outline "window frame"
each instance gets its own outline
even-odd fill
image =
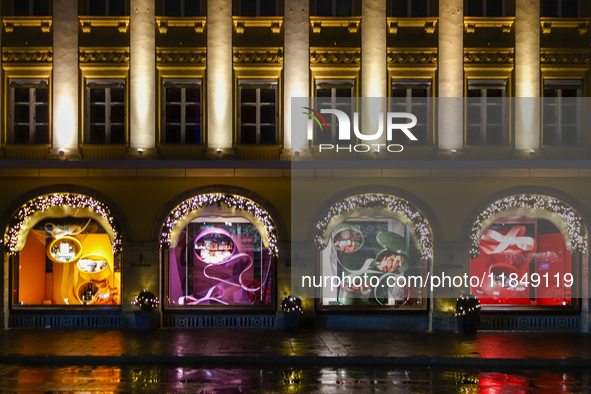
[[[314,81],[314,97],[317,101],[318,97],[317,92],[319,88],[319,85],[324,85],[328,87],[320,87],[320,89],[331,89],[331,106],[334,110],[339,108],[335,107],[337,98],[336,95],[336,89],[345,87],[351,89],[351,110],[355,111],[354,101],[356,98],[356,79],[348,78],[319,78]],[[339,144],[338,134],[338,130],[336,126],[338,123],[335,116],[327,116],[325,119],[329,128],[331,129],[331,144]],[[316,126],[313,127],[315,131],[313,137],[314,145],[318,145],[316,136],[317,130]],[[353,134],[351,138],[351,143],[355,142],[356,138]],[[351,115],[351,120],[354,118]]]
[[[162,144],[172,145],[173,144],[178,145],[178,144],[194,146],[195,145],[203,145],[204,141],[203,120],[204,113],[203,108],[203,78],[162,78],[161,83],[161,87],[162,91],[161,96],[162,103],[161,108],[161,134],[160,139]],[[166,127],[167,123],[166,118],[166,109],[168,102],[166,99],[166,83],[180,85],[183,90],[181,94],[181,120],[180,124],[181,130],[181,143],[175,143],[163,142],[166,138]],[[192,123],[186,123],[186,110],[187,106],[186,97],[186,89],[190,87],[195,87],[199,86],[200,94],[199,123],[198,123],[200,132],[199,139],[200,143],[186,143],[186,130],[187,124],[192,125]]]
[[[487,13],[487,2],[493,0],[477,0],[482,3],[482,8],[483,12],[482,15],[468,15],[465,10],[468,10],[468,3],[470,0],[464,0],[464,16],[469,17],[476,17],[493,18],[495,17],[488,16]],[[501,17],[506,17],[507,15],[507,7],[506,0],[500,0],[502,3]],[[474,1],[476,1],[476,0],[471,0]]]
[[[100,15],[91,15],[90,11],[91,9],[91,1],[93,0],[86,0],[86,8],[87,6],[86,12],[87,16],[102,17],[114,17],[129,16],[129,7],[128,0],[106,0],[105,3],[105,13]],[[124,7],[125,7],[123,15],[112,15],[110,10],[111,6],[111,3],[115,1],[123,1],[125,2]]]
[[[8,78],[9,110],[9,115],[10,121],[7,139],[7,144],[18,145],[51,145],[52,132],[51,127],[51,92],[48,78]],[[16,87],[13,84],[25,86],[26,85],[39,85],[36,87],[29,87],[29,99],[28,103],[29,111],[29,116],[27,124],[29,128],[29,139],[27,143],[23,144],[15,144],[15,126],[18,124],[15,121],[15,91]],[[47,123],[37,123],[35,109],[38,104],[36,100],[32,101],[32,97],[36,98],[36,89],[43,87],[45,85],[47,89],[47,102],[43,104],[47,105],[48,119]],[[48,129],[48,143],[35,143],[37,134],[36,127],[45,125]]]
[[[563,12],[563,7],[562,5],[564,0],[542,0],[541,3],[541,10],[540,10],[542,19],[543,18],[580,18],[582,14],[582,4],[580,0],[574,0],[577,1],[577,16],[573,17],[566,17],[562,16]],[[558,12],[558,15],[554,17],[548,17],[544,16],[544,3],[547,1],[553,1],[557,3],[558,4],[557,8]]]
[[[43,17],[52,16],[52,7],[53,3],[51,0],[47,0],[48,4],[48,14],[40,15],[35,15],[34,10],[34,0],[28,0],[29,2],[29,10],[28,15],[24,15],[24,17]],[[10,8],[11,16],[16,16],[15,13],[15,2],[23,2],[27,0],[11,0],[10,3]]]
[[[244,16],[242,10],[242,1],[238,0],[238,16],[245,17],[261,17],[261,5],[260,0],[255,0],[256,2],[256,15],[254,16]],[[265,16],[268,17],[279,16],[279,2],[278,0],[274,0],[275,2],[275,15],[269,16]]]
[[[465,135],[465,146],[506,146],[510,144],[509,131],[510,129],[508,115],[509,117],[509,107],[506,98],[508,97],[507,92],[509,83],[509,79],[502,79],[468,79],[466,87],[467,91],[474,90],[502,89],[503,93],[501,98],[502,102],[502,112],[503,116],[502,131],[502,141],[501,145],[497,144],[489,144],[486,142],[488,138],[488,124],[487,120],[488,114],[485,109],[489,107],[486,102],[487,96],[481,96],[480,99],[485,99],[484,103],[479,104],[481,113],[480,136],[481,140],[479,144],[468,144],[468,110],[471,106],[469,102],[470,98],[466,97],[464,125]]]
[[[406,0],[407,2],[407,9],[408,11],[406,16],[394,16],[393,13],[393,6],[392,2],[395,0],[390,0],[388,3],[389,8],[390,8],[388,13],[389,17],[398,18],[405,18],[407,17],[412,18],[419,17],[414,15],[413,14],[413,2],[417,0]],[[427,4],[427,15],[425,16],[421,16],[418,18],[423,17],[431,17],[431,0],[426,0]]]
[[[340,1],[344,1],[342,0],[329,0],[331,1],[331,5],[332,11],[330,16],[321,16],[317,14],[318,4],[318,0],[314,0],[313,4],[314,6],[314,11],[313,15],[319,17],[338,17],[336,16],[337,10],[337,2]],[[345,16],[343,17],[345,18],[352,17],[356,16],[356,0],[346,0],[351,2],[351,15]]]
[[[542,129],[542,133],[541,137],[542,141],[542,146],[553,146],[572,147],[582,143],[582,121],[583,115],[582,111],[583,107],[580,102],[580,100],[576,100],[577,106],[577,118],[578,116],[576,135],[576,142],[573,144],[564,144],[562,141],[562,113],[563,109],[562,100],[562,95],[559,97],[554,97],[560,101],[555,104],[558,118],[552,126],[555,128],[555,144],[547,144],[544,140],[545,129],[544,114],[544,110],[546,106],[545,102],[546,98],[544,94],[542,95],[544,102],[542,106],[542,117],[541,121]],[[543,93],[550,86],[562,93],[562,90],[569,88],[576,88],[577,92],[577,96],[576,99],[583,97],[584,80],[580,79],[545,79],[543,82]]]
[[[245,146],[273,146],[279,144],[279,101],[279,96],[280,92],[279,87],[279,81],[276,79],[259,79],[239,78],[237,82],[238,87],[237,92],[237,144]],[[262,124],[260,121],[261,104],[260,99],[260,90],[270,85],[275,91],[275,142],[272,144],[260,144],[260,132],[261,126],[269,124]],[[255,124],[256,130],[256,144],[244,144],[242,141],[242,129],[243,125],[242,120],[242,97],[241,92],[245,87],[254,88],[256,89],[256,101],[255,105],[256,111],[256,120]],[[251,123],[247,123],[247,125],[252,125]]]
[[[415,143],[410,146],[426,146],[433,145],[433,111],[434,107],[432,97],[433,85],[431,79],[391,79],[390,90],[390,101],[388,107],[390,111],[392,108],[392,101],[393,99],[392,92],[396,85],[406,89],[408,95],[408,90],[417,89],[427,89],[426,101],[425,105],[427,109],[426,132],[427,140],[422,144]],[[413,114],[413,105],[421,105],[419,104],[412,104],[412,96],[406,96],[406,112]],[[412,141],[407,141],[408,143]]]
[[[204,16],[203,7],[203,1],[199,0],[199,15],[193,16],[187,16],[186,13],[186,0],[175,0],[181,2],[181,15],[179,16],[171,15],[167,15],[165,9],[166,11],[166,2],[169,1],[175,1],[173,0],[160,0],[162,1],[161,8],[161,14],[162,16],[174,18],[175,17],[186,17],[190,18],[195,17],[200,17]]]
[[[128,101],[129,103],[127,82],[126,78],[87,78],[84,85],[85,93],[85,98],[84,109],[85,113],[84,144],[100,146],[103,145],[118,145],[127,144],[129,139],[128,132]],[[90,111],[91,105],[90,90],[94,88],[89,86],[90,84],[107,85],[113,85],[118,83],[122,83],[124,87],[124,119],[123,123],[125,140],[123,143],[115,143],[111,142],[111,129],[114,123],[112,122],[110,117],[112,104],[110,94],[110,90],[112,87],[105,86],[104,90],[109,89],[109,95],[105,91],[105,100],[104,104],[105,110],[105,142],[100,144],[90,143],[90,130],[91,126],[90,119]],[[104,123],[95,123],[98,125],[102,125]],[[118,125],[121,123],[116,123],[114,124]]]

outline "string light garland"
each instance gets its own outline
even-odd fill
[[[18,237],[20,231],[29,221],[34,214],[38,212],[44,212],[53,207],[59,207],[68,206],[74,209],[87,209],[103,217],[110,225],[113,232],[114,240],[112,246],[113,253],[116,254],[120,253],[122,249],[122,241],[118,223],[114,218],[109,209],[105,204],[91,197],[79,194],[66,193],[56,194],[40,196],[33,199],[24,204],[10,222],[4,237],[4,244],[8,249],[10,254],[14,255],[17,251],[20,245]]]
[[[227,195],[219,193],[210,193],[196,196],[184,201],[174,209],[167,217],[162,230],[160,242],[163,247],[170,248],[171,240],[171,235],[179,221],[198,210],[206,207],[215,206],[221,207],[222,204],[234,209],[247,212],[251,214],[262,223],[267,233],[267,242],[269,246],[270,253],[275,256],[278,254],[277,239],[276,229],[269,213],[255,202],[249,199],[235,195]]]
[[[152,310],[157,309],[159,304],[159,301],[157,297],[154,293],[145,290],[136,295],[134,299],[131,303],[132,305],[137,307],[143,312],[148,312]]]
[[[303,315],[303,308],[301,299],[298,297],[289,296],[282,299],[282,311],[285,313],[302,313]]]
[[[471,296],[466,296],[462,295],[457,299],[455,313],[454,312],[455,317],[467,315],[476,315],[480,313],[481,306],[480,302],[477,297]]]
[[[421,212],[416,209],[407,201],[390,195],[372,194],[365,194],[346,198],[338,202],[330,207],[325,217],[317,223],[314,241],[319,250],[324,250],[328,244],[324,239],[324,235],[330,222],[333,218],[346,212],[354,211],[359,208],[367,208],[382,207],[388,210],[402,215],[412,223],[412,228],[413,234],[418,241],[416,245],[423,258],[431,258],[433,254],[433,239],[430,227],[426,219]]]
[[[525,194],[512,196],[497,200],[479,215],[472,227],[470,238],[472,246],[470,253],[472,258],[480,257],[480,241],[484,230],[482,224],[501,212],[511,208],[531,209],[545,211],[554,215],[566,222],[566,234],[570,239],[572,248],[574,251],[586,253],[587,249],[587,238],[583,230],[582,219],[571,207],[551,197],[536,195],[528,195]]]

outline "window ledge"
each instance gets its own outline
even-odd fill
[[[511,145],[467,145],[464,150],[465,156],[466,159],[483,160],[507,160],[511,159],[512,153],[514,151],[514,147]]]
[[[187,27],[194,28],[196,33],[203,33],[205,28],[206,22],[206,17],[174,17],[156,16],[156,22],[160,34],[167,34],[169,27]]]
[[[550,34],[553,28],[572,29],[577,29],[579,35],[584,35],[588,32],[588,27],[591,21],[591,18],[541,18],[540,22],[541,24],[543,34]]]
[[[280,16],[262,17],[247,17],[233,16],[233,23],[235,32],[239,34],[243,34],[246,28],[271,28],[272,33],[276,34],[280,33],[284,18]]]
[[[314,33],[320,33],[323,28],[346,27],[350,33],[357,33],[358,31],[361,20],[361,17],[320,17],[310,16],[310,23],[312,27]]]
[[[504,33],[510,33],[515,22],[515,17],[464,17],[464,26],[467,33],[475,33],[477,28],[499,28]]]
[[[110,160],[124,159],[127,149],[127,144],[87,144],[85,145],[81,145],[81,152],[83,160]]]
[[[238,159],[259,160],[278,160],[281,152],[282,146],[280,145],[236,145],[236,154]]]
[[[5,32],[9,33],[13,32],[15,27],[39,27],[43,33],[47,33],[51,32],[52,24],[52,16],[43,17],[39,17],[35,16],[31,17],[24,17],[3,17],[2,20]]]
[[[589,155],[589,148],[584,145],[546,145],[542,147],[543,155],[543,159],[558,160],[583,160],[588,159]]]
[[[434,34],[438,19],[437,17],[420,18],[414,17],[388,17],[387,22],[389,33],[396,35],[398,32],[399,28],[423,28],[427,34]]]
[[[90,33],[92,30],[92,28],[101,27],[116,27],[120,33],[126,33],[129,31],[130,17],[126,16],[108,17],[86,16],[79,17],[79,22],[82,28],[83,33]]]
[[[158,149],[159,159],[170,160],[199,160],[203,159],[204,149],[204,145],[192,144],[159,144]]]
[[[4,156],[6,159],[21,160],[44,160],[48,158],[49,150],[50,146],[48,144],[30,145],[9,145],[4,146]]]

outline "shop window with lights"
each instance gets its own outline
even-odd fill
[[[582,91],[583,82],[580,80],[546,80],[544,84],[543,113],[543,145],[575,145],[581,143],[581,132],[582,106],[580,102]]]
[[[162,131],[162,137],[161,142],[165,144],[202,144],[202,79],[164,79],[162,87],[163,96]]]
[[[317,80],[315,84],[315,94],[317,110],[319,113],[323,109],[336,109],[345,112],[352,121],[353,117],[355,88],[355,81],[347,79],[337,79],[333,80]],[[314,142],[316,145],[321,144],[335,144],[337,143],[345,145],[352,143],[353,135],[351,141],[339,140],[338,135],[339,130],[337,117],[331,114],[325,114],[324,117],[326,124],[314,125]]]
[[[107,231],[95,219],[79,217],[44,218],[32,227],[27,235],[24,247],[12,256],[12,281],[13,285],[12,300],[14,308],[33,306],[53,307],[58,306],[97,306],[120,305],[121,275],[120,255],[113,252],[112,241]]]
[[[128,15],[128,11],[127,0],[87,0],[87,15],[92,16],[124,16]]]
[[[354,16],[355,8],[354,0],[314,0],[315,12],[315,16],[334,17],[349,17]]]
[[[232,216],[223,216],[215,217],[209,215],[205,217],[197,217],[187,224],[178,236],[178,240],[168,253],[168,274],[166,307],[243,309],[248,308],[273,308],[274,273],[272,256],[256,226],[244,217]]]
[[[576,0],[542,0],[542,17],[575,18],[580,17],[581,13],[581,8],[580,1]]]
[[[50,124],[49,87],[47,79],[9,79],[10,121],[9,125],[10,129],[8,135],[8,143],[13,144],[50,144]]]
[[[466,103],[466,145],[503,145],[508,144],[508,128],[506,94],[506,80],[469,80]]]
[[[238,133],[238,143],[241,145],[277,145],[278,137],[278,84],[276,80],[240,80],[238,84],[238,101],[239,111],[238,118],[239,122]]]
[[[393,133],[391,144],[411,145],[425,145],[432,144],[433,140],[432,135],[432,107],[433,101],[431,98],[431,82],[426,80],[396,80],[392,82],[390,104],[390,112],[407,113],[414,114],[417,118],[417,125],[410,130],[419,141],[411,141],[404,133]]]
[[[505,0],[465,0],[465,16],[474,17],[501,17],[505,16]]]
[[[86,122],[85,143],[90,144],[125,144],[127,140],[126,135],[126,85],[124,79],[88,79],[86,82]]]
[[[13,16],[51,16],[51,4],[50,0],[11,0],[11,8]]]
[[[162,0],[162,16],[179,17],[183,17],[202,16],[203,14],[201,0]]]
[[[277,0],[239,0],[239,16],[248,17],[276,16],[277,16],[278,12],[278,4]]]
[[[390,5],[391,9],[390,16],[395,17],[429,17],[429,0],[391,0]]]

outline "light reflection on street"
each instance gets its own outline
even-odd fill
[[[480,393],[484,394],[519,393],[574,393],[589,392],[591,385],[591,375],[587,372],[577,371],[495,370],[460,370],[436,368],[342,367],[297,367],[281,366],[259,367],[210,367],[136,366],[56,366],[52,367],[7,365],[0,365],[0,393],[102,393],[106,394],[125,393],[198,393],[202,394],[233,393],[359,393]]]

